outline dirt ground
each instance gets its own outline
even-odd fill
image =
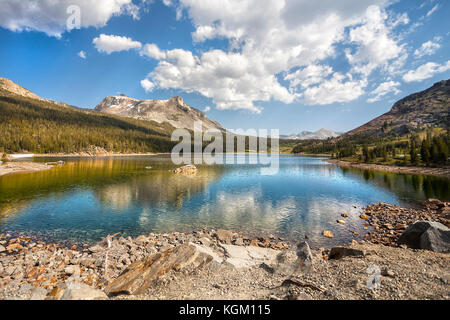
[[[332,299],[439,299],[448,300],[450,296],[450,255],[446,254],[435,253],[430,251],[388,247],[383,245],[365,243],[355,243],[350,247],[365,251],[365,256],[359,257],[347,257],[337,260],[323,260],[327,253],[319,250],[313,251],[313,264],[310,272],[298,273],[291,278],[295,281],[283,284],[284,280],[290,278],[289,274],[272,274],[260,266],[255,266],[249,269],[236,269],[231,266],[210,264],[207,268],[193,274],[173,273],[166,276],[149,289],[144,295],[136,296],[118,296],[113,299],[190,299],[199,300],[222,299],[297,299],[301,300]],[[371,265],[378,266],[381,272],[379,289],[369,289],[367,282],[370,275],[366,272]]]

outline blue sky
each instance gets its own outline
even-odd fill
[[[0,9],[0,76],[8,78],[43,97],[85,108],[93,108],[106,96],[122,93],[140,99],[167,99],[178,94],[191,106],[207,111],[208,117],[231,129],[248,128],[280,129],[282,135],[306,130],[316,130],[324,127],[339,131],[350,130],[389,110],[395,101],[411,93],[426,89],[437,81],[450,78],[450,2],[446,0],[423,1],[353,0],[332,1],[282,0],[97,0],[24,1],[4,0]],[[66,12],[69,5],[76,5],[80,13],[79,25],[66,25],[76,11]]]

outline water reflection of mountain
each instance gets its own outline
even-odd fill
[[[197,177],[182,178],[168,172],[173,166],[166,158],[158,157],[140,157],[132,158],[69,159],[65,165],[46,171],[0,176],[0,217],[10,216],[23,210],[32,200],[44,199],[50,196],[56,196],[79,190],[96,190],[112,186],[108,196],[103,196],[107,200],[113,198],[112,202],[119,206],[127,205],[131,199],[135,199],[136,191],[129,188],[137,183],[141,185],[140,189],[154,190],[155,192],[139,192],[142,201],[164,201],[164,199],[181,203],[184,197],[201,190],[208,182],[217,178],[220,174],[221,169],[201,170]],[[151,165],[153,170],[146,170],[145,167]],[[46,161],[46,159],[39,159],[39,161]],[[160,192],[156,192],[159,187]]]
[[[194,175],[189,175],[175,174],[171,173],[166,170],[155,170],[144,176],[135,177],[131,180],[123,183],[107,185],[96,190],[96,196],[104,205],[114,209],[123,209],[132,204],[137,204],[141,206],[153,206],[162,207],[169,206],[181,208],[186,199],[190,199],[193,195],[206,190],[209,183],[215,181],[222,175],[223,167],[210,167],[204,166]]]
[[[415,175],[398,174],[371,170],[366,170],[351,168],[347,168],[341,167],[344,176],[349,176],[361,179],[388,190],[396,195],[401,200],[418,204],[423,201],[430,198],[437,198],[443,200],[450,200],[450,179],[442,177]]]

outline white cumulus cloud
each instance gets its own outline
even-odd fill
[[[441,38],[437,37],[432,41],[428,41],[422,44],[420,48],[416,49],[414,53],[415,56],[420,58],[426,55],[431,55],[435,53],[441,46],[439,43],[440,39]]]
[[[101,34],[100,36],[93,39],[93,43],[99,52],[103,52],[109,54],[113,52],[128,50],[133,49],[140,49],[143,45],[137,41],[133,41],[131,38],[122,36]]]
[[[71,14],[67,12],[69,7],[75,5],[80,9],[80,27],[101,27],[105,26],[111,17],[126,14],[131,15],[136,19],[139,8],[129,0],[98,0],[94,1],[88,0],[8,0],[2,0],[0,6],[0,26],[13,31],[25,31],[32,30],[44,32],[51,36],[60,37],[62,33],[67,30],[67,21]]]
[[[147,79],[142,79],[140,83],[142,87],[147,92],[149,92],[153,90],[154,86],[154,84],[150,81]]]
[[[348,102],[356,99],[364,94],[364,89],[367,85],[367,81],[365,79],[361,80],[352,80],[351,77],[336,72],[331,79],[323,81],[320,85],[307,88],[304,92],[303,97],[303,103],[311,105],[323,105],[338,102]]]
[[[158,88],[180,89],[186,92],[195,92],[212,99],[218,109],[246,109],[258,113],[262,110],[258,103],[274,100],[289,103],[300,101],[309,104],[327,104],[351,101],[363,95],[370,73],[380,67],[398,68],[406,60],[407,54],[394,33],[396,26],[408,23],[409,19],[406,14],[393,15],[385,10],[391,1],[383,0],[324,0],[319,2],[307,0],[228,0],[216,1],[194,0],[182,0],[178,2],[170,1],[170,5],[185,12],[195,27],[192,37],[194,42],[204,42],[214,39],[226,39],[229,45],[228,49],[212,49],[195,54],[186,50],[178,49],[165,51],[153,44],[145,45],[140,54],[159,60],[158,66],[147,76]],[[337,45],[348,47],[347,56],[351,68],[346,72],[334,73],[329,61],[337,57]]]
[[[368,99],[367,102],[372,103],[378,101],[390,93],[398,94],[398,93],[402,92],[397,88],[401,85],[400,82],[393,81],[391,80],[392,81],[387,81],[380,84],[376,89],[371,92],[371,98]]]
[[[347,49],[347,57],[349,61],[353,66],[353,71],[368,75],[376,68],[386,64],[393,59],[398,57],[402,54],[404,50],[393,37],[391,28],[387,24],[388,14],[377,6],[370,6],[367,10],[362,25],[356,27],[351,29],[349,35],[350,41],[359,45],[357,50],[353,54]],[[400,18],[403,23],[405,22],[404,18]]]
[[[405,82],[419,82],[432,77],[436,74],[444,72],[450,69],[450,59],[446,63],[440,64],[432,62],[429,62],[420,66],[415,70],[411,70],[402,77]]]
[[[327,76],[331,74],[333,70],[330,66],[322,65],[310,65],[302,69],[296,70],[296,71],[285,76],[284,79],[290,81],[290,87],[295,87],[299,86],[306,87],[323,82]]]
[[[145,55],[152,58],[159,60],[166,58],[166,55],[164,51],[160,50],[158,46],[155,44],[146,44],[143,48],[141,52],[141,55]]]

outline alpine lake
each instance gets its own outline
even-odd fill
[[[30,173],[19,173],[0,177],[0,233],[35,235],[46,240],[74,243],[89,243],[99,241],[107,235],[119,232],[124,237],[151,233],[186,232],[206,228],[236,230],[248,235],[275,236],[293,240],[309,239],[313,246],[342,244],[352,240],[352,230],[364,234],[363,220],[359,218],[362,207],[372,203],[382,202],[413,207],[430,197],[450,201],[450,180],[446,178],[388,173],[375,171],[345,168],[325,162],[325,158],[284,155],[279,155],[279,169],[273,174],[264,174],[261,170],[262,165],[250,164],[249,155],[237,155],[234,164],[212,165],[197,165],[198,171],[195,175],[173,174],[170,170],[176,168],[169,155],[111,157],[97,158],[35,158],[35,162],[51,162],[63,159],[65,163],[50,170]],[[344,212],[348,214],[345,225],[337,224],[336,220]],[[333,239],[323,238],[322,230],[330,230],[334,235]],[[239,159],[245,163],[237,164]]]

